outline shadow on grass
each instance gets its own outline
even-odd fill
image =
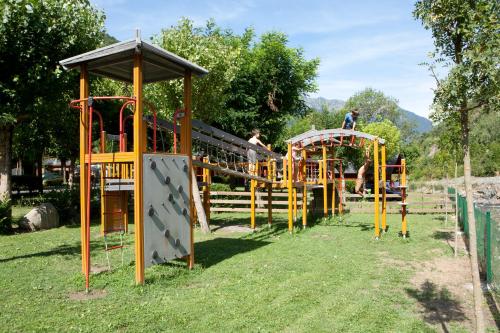
[[[432,236],[434,239],[438,240],[442,240],[449,241],[454,240],[454,233],[451,231],[435,231]]]
[[[356,228],[361,230],[359,231],[370,231],[374,229],[374,225],[369,223],[356,221],[357,220],[351,220],[347,221],[347,215],[344,215],[339,218],[337,214],[334,218],[330,216],[326,219],[322,216],[311,216],[308,221],[308,225],[311,226],[318,225],[331,227],[350,228]]]
[[[225,238],[221,237],[196,243],[195,245],[196,262],[200,264],[205,268],[215,265],[238,254],[249,252],[270,244],[270,242],[252,239],[234,238]]]
[[[447,325],[452,321],[465,321],[467,318],[459,301],[453,299],[451,293],[445,288],[439,289],[437,285],[427,280],[421,285],[420,289],[408,288],[405,289],[408,295],[417,300],[423,306],[423,317],[426,322],[430,324],[439,324],[444,332],[449,332]]]
[[[492,295],[492,291],[487,291],[485,292],[484,293],[485,297],[489,310],[490,308],[491,313],[496,325],[497,328],[500,332],[500,312],[497,306],[497,303],[494,298],[496,296]]]
[[[5,258],[0,259],[0,263],[14,261],[14,260],[30,258],[43,257],[47,257],[57,255],[69,255],[73,256],[81,254],[81,246],[79,242],[72,245],[66,245],[68,244],[61,245],[49,250],[45,251],[27,254]],[[90,251],[95,250],[99,248],[102,250],[103,246],[102,242],[95,241],[90,243]]]

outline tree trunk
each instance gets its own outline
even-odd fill
[[[61,167],[63,182],[64,185],[68,184],[67,183],[67,177],[66,158],[60,158]]]
[[[11,196],[11,162],[12,154],[11,156],[12,140],[12,127],[8,126],[1,126],[0,129],[0,200],[10,200]]]
[[[43,155],[39,155],[36,159],[36,176],[37,176],[43,179],[43,159]],[[42,185],[39,190],[39,194],[43,194],[43,180],[42,181]]]
[[[480,333],[485,332],[484,319],[482,309],[483,298],[479,271],[477,245],[476,227],[474,215],[473,196],[471,178],[470,147],[469,146],[469,132],[468,113],[463,108],[461,112],[462,142],[464,154],[464,178],[467,206],[467,216],[469,228],[469,247],[473,287],[474,302],[474,306],[476,321],[476,328],[475,332]]]

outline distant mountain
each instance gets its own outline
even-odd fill
[[[317,110],[321,110],[321,107],[326,104],[327,105],[329,109],[337,110],[341,109],[344,105],[345,101],[340,100],[336,99],[327,99],[322,97],[318,97],[314,98],[306,97],[305,101],[308,106],[312,108]]]
[[[425,118],[405,109],[399,108],[400,112],[402,113],[402,117],[406,119],[410,122],[416,124],[416,132],[421,133],[429,132],[432,128],[432,123],[429,119]],[[321,97],[312,98],[308,96],[305,101],[308,106],[312,108],[317,110],[321,110],[321,107],[326,104],[329,109],[335,110],[339,110],[345,105],[345,101],[337,99],[328,99]]]
[[[400,108],[399,107],[400,112],[401,112],[403,117],[407,119],[410,123],[414,123],[418,126],[416,126],[416,131],[419,133],[424,133],[429,132],[432,128],[432,122],[428,119],[424,117],[418,115],[410,111]]]

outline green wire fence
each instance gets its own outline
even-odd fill
[[[477,247],[479,264],[481,273],[485,275],[488,285],[497,291],[500,291],[500,218],[492,219],[491,208],[487,205],[479,205],[474,202],[474,215],[476,223],[476,227]],[[448,194],[454,203],[456,195],[456,208],[459,225],[467,237],[469,237],[469,226],[467,212],[467,202],[465,197],[456,193],[455,188],[448,187]]]

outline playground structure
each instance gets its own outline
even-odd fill
[[[60,61],[66,69],[80,69],[80,98],[71,102],[71,106],[80,111],[80,190],[81,212],[82,268],[86,278],[86,290],[89,290],[90,270],[90,223],[91,167],[94,163],[100,165],[101,232],[104,237],[113,232],[126,233],[129,219],[128,204],[133,197],[133,219],[135,226],[135,279],[137,284],[143,284],[145,267],[181,258],[186,259],[189,269],[194,265],[193,227],[195,220],[193,188],[202,187],[204,210],[208,221],[210,217],[210,186],[212,173],[220,173],[250,180],[251,202],[250,226],[255,229],[255,194],[258,189],[266,189],[268,196],[268,224],[272,223],[272,194],[274,189],[286,189],[288,193],[288,229],[292,233],[297,214],[297,191],[302,190],[302,226],[307,226],[307,190],[322,191],[323,216],[343,213],[342,194],[344,190],[342,160],[335,157],[335,148],[343,146],[362,148],[368,140],[373,143],[375,196],[374,211],[375,238],[387,230],[385,203],[386,168],[399,168],[401,173],[402,213],[402,236],[407,236],[406,217],[406,171],[404,159],[400,165],[385,165],[385,143],[382,139],[360,132],[339,129],[319,131],[312,130],[288,140],[288,154],[284,156],[252,144],[247,141],[191,118],[191,94],[192,76],[203,76],[209,71],[165,50],[141,40],[138,33],[135,39],[115,44]],[[158,119],[154,106],[143,98],[143,84],[183,78],[184,87],[183,108],[175,111],[173,121]],[[92,97],[89,91],[89,73],[133,84],[133,97],[120,96]],[[103,119],[97,108],[102,100],[121,101],[119,117],[118,151],[107,151],[107,140],[112,137],[104,130]],[[99,123],[98,152],[93,152],[93,135],[92,126],[95,115]],[[382,174],[382,229],[379,222],[379,169]],[[247,156],[249,150],[255,151],[257,156],[256,171],[250,170]],[[128,142],[125,126],[128,120],[133,120],[132,141]],[[173,136],[173,145],[169,148],[162,139],[168,135]],[[123,242],[109,248],[106,241],[106,251],[123,248]]]

